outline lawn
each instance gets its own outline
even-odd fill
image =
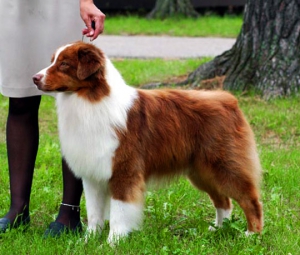
[[[213,232],[208,231],[208,227],[214,220],[215,212],[206,194],[200,193],[190,186],[188,182],[183,179],[171,184],[168,188],[148,191],[146,200],[144,225],[141,230],[134,233],[124,242],[112,250],[105,242],[108,231],[108,226],[102,234],[91,238],[88,243],[78,237],[70,237],[66,236],[57,240],[43,240],[41,237],[48,223],[55,218],[61,198],[61,178],[59,144],[57,136],[55,107],[53,98],[44,96],[42,102],[40,112],[40,124],[41,128],[40,147],[36,165],[32,194],[31,209],[32,226],[24,233],[16,230],[0,237],[0,254],[138,254],[297,254],[300,249],[300,223],[299,214],[300,202],[299,183],[300,173],[299,169],[300,161],[299,152],[300,136],[300,114],[298,110],[300,106],[299,98],[279,99],[268,101],[262,101],[259,97],[251,95],[237,95],[241,106],[253,128],[255,133],[264,173],[264,177],[262,185],[262,198],[264,205],[265,228],[261,236],[256,235],[246,238],[244,234],[246,227],[246,221],[240,209],[236,204],[231,221],[226,222],[224,229]],[[192,60],[168,61],[154,60],[120,60],[114,61],[128,83],[135,86],[155,80],[162,80],[169,79],[170,74],[164,71],[165,66],[171,67],[171,73],[177,71],[179,75],[193,70],[202,60]],[[4,131],[5,119],[8,102],[6,98],[1,97],[0,125],[1,129],[0,144],[0,165],[2,170],[0,177],[0,215],[4,214],[9,206],[8,170],[6,161]],[[85,202],[82,198],[82,220],[86,224]],[[136,66],[141,66],[134,75],[130,71]],[[145,75],[144,69],[148,71]]]
[[[163,20],[149,19],[137,16],[111,16],[107,15],[105,26],[104,34],[123,35],[156,35],[179,36],[185,36],[194,37],[198,36],[207,37],[219,37],[236,38],[242,26],[242,16],[238,15],[226,15],[222,17],[215,15],[203,15],[196,19],[192,18],[185,19],[181,18],[168,18]]]
[[[209,225],[213,223],[215,216],[215,211],[207,195],[196,190],[184,179],[172,183],[167,188],[153,189],[148,190],[145,205],[145,217],[142,229],[131,234],[127,240],[123,241],[116,247],[112,248],[105,242],[109,229],[107,225],[102,234],[91,237],[86,244],[83,236],[64,236],[59,239],[42,239],[43,232],[50,222],[54,220],[60,204],[62,195],[62,181],[60,163],[60,148],[57,134],[55,106],[53,97],[44,96],[40,107],[40,145],[35,169],[31,200],[31,226],[27,231],[13,230],[9,233],[0,235],[0,254],[85,254],[152,254],[244,254],[277,254],[299,254],[300,248],[300,194],[299,190],[300,168],[299,148],[300,144],[300,97],[282,98],[266,101],[250,93],[237,94],[239,103],[254,131],[263,168],[262,197],[264,208],[265,227],[262,235],[245,236],[246,222],[243,212],[236,204],[231,219],[224,224],[224,228],[213,232],[208,231]],[[127,82],[133,86],[138,86],[145,83],[169,80],[175,76],[184,76],[209,59],[166,60],[156,59],[150,60],[124,59],[114,61],[115,65],[121,72]],[[8,99],[0,96],[0,216],[6,213],[10,203],[9,198],[9,185],[5,138],[5,124],[8,105]],[[87,226],[84,196],[81,203],[82,213],[82,221]],[[109,25],[109,17],[106,24]]]

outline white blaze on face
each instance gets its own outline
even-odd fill
[[[55,54],[53,62],[47,67],[38,72],[38,74],[42,74],[43,76],[42,80],[41,80],[43,83],[43,79],[44,80],[47,73],[47,70],[53,66],[54,66],[58,58],[58,57],[62,51],[66,49],[68,47],[72,45],[73,44],[68,44],[64,46],[63,46],[58,49],[57,50]]]

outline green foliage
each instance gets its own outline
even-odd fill
[[[104,34],[121,35],[157,35],[180,36],[187,36],[194,37],[198,36],[209,37],[231,37],[236,38],[240,31],[242,24],[242,16],[229,16],[229,15],[222,17],[215,15],[200,16],[197,18],[167,18],[163,20],[155,19],[151,19],[135,16],[110,16],[108,15],[105,22],[105,27]]]
[[[262,187],[262,198],[264,205],[265,228],[262,235],[245,236],[246,222],[243,212],[236,204],[231,219],[225,222],[224,227],[213,232],[208,231],[209,225],[213,224],[215,213],[214,209],[207,195],[196,190],[184,179],[175,180],[168,188],[148,189],[144,211],[145,217],[142,229],[133,233],[125,240],[121,241],[119,246],[112,248],[105,242],[109,230],[108,224],[102,233],[91,237],[86,244],[83,236],[64,236],[59,239],[42,239],[43,232],[49,223],[55,218],[62,195],[62,179],[61,174],[59,144],[56,125],[55,103],[52,97],[44,96],[40,107],[40,124],[41,128],[40,145],[33,182],[30,211],[32,220],[30,228],[25,232],[15,230],[0,236],[0,254],[127,254],[246,254],[298,254],[300,249],[300,220],[299,216],[300,204],[299,182],[300,176],[300,159],[299,155],[300,135],[300,111],[300,98],[280,99],[269,101],[264,101],[254,95],[238,95],[239,103],[254,130],[264,172]],[[169,79],[176,74],[180,75],[188,72],[200,64],[195,60],[119,60],[114,62],[128,83],[136,86],[152,81]],[[9,207],[9,184],[4,132],[8,103],[8,98],[0,97],[0,132],[0,215],[4,215]],[[86,225],[85,201],[82,197],[82,220]]]

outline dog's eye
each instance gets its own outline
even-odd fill
[[[69,68],[69,64],[66,62],[62,61],[59,66],[59,68],[61,71],[65,71]]]
[[[67,67],[68,65],[68,63],[66,62],[61,62],[60,66],[63,67]]]

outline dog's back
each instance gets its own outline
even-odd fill
[[[236,98],[224,91],[194,91],[160,90],[147,91],[139,90],[139,98],[128,113],[127,130],[119,133],[121,143],[117,151],[118,159],[129,154],[128,149],[130,143],[135,146],[131,149],[131,154],[136,154],[142,157],[145,164],[146,176],[157,175],[176,174],[178,170],[181,173],[198,165],[202,162],[206,164],[216,164],[220,161],[232,161],[236,158],[247,161],[250,155],[256,155],[255,143],[252,131],[239,108]],[[260,171],[259,161],[257,159],[256,166],[251,171],[258,178]]]

